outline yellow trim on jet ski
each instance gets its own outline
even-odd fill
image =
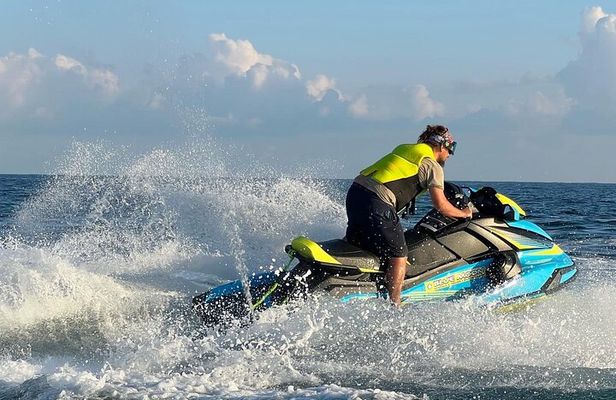
[[[558,245],[554,244],[554,246],[549,249],[541,250],[535,252],[529,253],[535,256],[553,256],[563,254],[563,251]]]
[[[401,301],[402,305],[407,305],[417,301],[425,301],[438,300],[449,297],[455,295],[460,292],[453,290],[441,290],[436,292],[415,292],[401,295]]]
[[[379,269],[375,269],[359,268],[358,266],[358,270],[363,273],[385,273]]]
[[[515,246],[517,249],[522,250],[543,249],[546,247],[541,243],[531,239],[529,239],[511,232],[503,231],[503,230],[491,227],[489,231]],[[525,242],[515,239],[517,238],[524,239]]]
[[[514,209],[522,216],[526,216],[526,212],[513,200],[502,194],[498,193],[497,192],[496,196],[503,205],[508,205],[512,207]]]
[[[341,264],[340,262],[330,255],[320,246],[315,242],[306,237],[300,236],[294,239],[291,244],[292,248],[305,258],[315,260],[315,261],[333,264]]]
[[[403,298],[437,298],[450,296],[455,294],[459,292],[456,290],[439,290],[430,292],[426,291],[418,292],[414,292],[407,295],[402,295]]]
[[[253,310],[262,304],[267,298],[269,296],[280,286],[276,281],[270,288],[258,301],[254,303],[251,307]]]

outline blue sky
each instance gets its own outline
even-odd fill
[[[103,141],[131,147],[137,153],[170,146],[196,134],[185,120],[206,118],[206,131],[222,145],[240,148],[274,167],[293,169],[289,165],[322,165],[316,174],[348,178],[400,142],[412,142],[427,123],[446,123],[457,137],[461,147],[446,169],[448,178],[476,180],[567,181],[616,182],[616,162],[609,149],[616,148],[616,15],[616,6],[578,1],[468,1],[376,1],[372,2],[184,1],[8,1],[2,2],[0,46],[0,173],[35,173],[53,170],[53,161],[76,141]],[[582,157],[584,163],[570,161]]]

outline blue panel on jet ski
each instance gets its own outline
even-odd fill
[[[349,294],[341,298],[342,303],[346,303],[352,300],[363,299],[377,298],[380,297],[378,293],[372,292],[370,293],[355,293]]]
[[[235,293],[241,291],[243,286],[240,280],[236,280],[216,287],[209,291],[207,296],[206,301],[210,301],[223,296]]]
[[[519,252],[518,257],[522,267],[522,273],[513,279],[505,283],[493,292],[481,296],[482,302],[488,303],[505,301],[517,298],[523,296],[532,295],[540,293],[543,287],[549,280],[556,270],[574,265],[572,259],[556,246],[554,248],[549,250],[532,250]],[[577,270],[573,270],[563,275],[569,279],[574,275]],[[561,282],[565,282],[561,277]]]
[[[213,288],[208,294],[206,301],[210,301],[221,297],[243,291],[243,285],[240,280],[236,280]],[[276,279],[276,274],[272,272],[263,273],[254,275],[250,278],[249,284],[252,293],[253,289],[273,284]]]
[[[554,249],[559,249],[556,246],[552,249],[546,250],[532,250],[519,252],[518,257],[523,269],[534,266],[546,264],[549,264],[552,269],[556,269],[573,265],[573,262],[569,256],[560,250],[557,252],[553,253]]]
[[[505,283],[493,292],[492,292],[481,297],[486,303],[499,302],[505,301],[539,292],[543,286],[550,278],[555,270],[551,265],[542,266],[534,267],[528,270],[524,271],[518,276]]]
[[[511,227],[522,229],[538,234],[552,241],[553,240],[550,235],[541,228],[535,224],[527,220],[520,220],[516,221],[507,221],[507,224]]]
[[[573,270],[566,273],[562,275],[560,282],[561,284],[566,282],[575,276],[576,272],[577,274],[577,269],[573,269]]]

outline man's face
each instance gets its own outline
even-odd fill
[[[443,166],[450,155],[449,150],[448,150],[443,146],[439,146],[438,151],[435,151],[435,157],[437,162]]]

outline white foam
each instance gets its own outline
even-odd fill
[[[87,312],[95,315],[139,308],[151,301],[153,297],[164,299],[164,294],[126,285],[106,275],[97,274],[77,267],[44,249],[32,248],[25,246],[11,249],[0,248],[0,277],[0,290],[4,295],[0,301],[0,330],[5,332],[42,321],[60,318],[67,318]]]
[[[395,311],[382,299],[344,304],[324,296],[266,310],[253,325],[232,327],[225,334],[203,333],[189,309],[190,297],[198,290],[285,262],[282,248],[293,237],[304,233],[318,240],[343,236],[345,221],[343,204],[319,180],[286,178],[261,166],[252,169],[233,154],[206,142],[202,147],[190,143],[176,148],[160,149],[138,156],[100,144],[77,144],[59,172],[63,173],[25,204],[16,218],[15,236],[0,240],[0,339],[7,349],[0,363],[0,381],[26,385],[28,380],[42,375],[49,385],[49,393],[67,397],[270,398],[339,398],[414,399],[424,394],[380,390],[384,387],[403,387],[408,383],[436,387],[500,385],[565,388],[593,387],[578,368],[582,367],[597,371],[616,369],[615,286],[603,278],[612,267],[610,260],[588,258],[576,260],[581,272],[575,283],[528,309],[506,315],[471,302],[418,304]],[[112,172],[120,177],[111,179],[92,176]],[[226,174],[227,180],[208,179],[210,174]],[[566,379],[557,373],[566,369]],[[461,382],[456,377],[469,373]]]
[[[3,357],[0,360],[0,382],[12,384],[16,384],[24,382],[24,381],[32,378],[41,373],[42,368],[40,365],[34,364],[26,360],[13,360]]]

